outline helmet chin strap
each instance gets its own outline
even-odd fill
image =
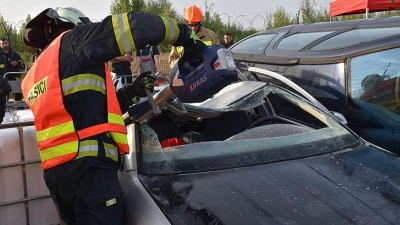
[[[53,20],[49,20],[44,27],[44,32],[47,43],[48,46],[55,38],[56,38],[62,33],[68,30],[72,29],[72,27],[66,26],[65,27],[61,21],[61,23],[55,19],[51,19]]]
[[[47,43],[49,43],[54,39],[53,36],[54,28],[53,23],[52,21],[54,20],[49,20],[44,27],[44,32]]]

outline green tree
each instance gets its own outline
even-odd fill
[[[148,0],[144,12],[150,13],[166,17],[174,18],[176,19],[180,17],[178,13],[174,10],[172,4],[167,0]]]
[[[300,13],[302,21],[302,23],[312,23],[319,22],[328,21],[330,20],[329,15],[329,13],[327,9],[316,9],[315,6],[317,5],[315,0],[302,0],[302,1],[300,5]]]
[[[232,34],[234,41],[235,42],[236,42],[241,39],[257,32],[257,30],[253,28],[250,28],[244,29],[242,25],[238,24],[231,23],[230,21],[226,22],[223,22],[219,13],[213,11],[214,5],[215,4],[208,5],[206,1],[205,4],[203,12],[203,26],[212,30],[219,36],[220,42],[221,43],[223,43],[223,38],[224,34],[228,32]]]
[[[25,45],[23,40],[26,33],[25,27],[27,22],[23,22],[23,23],[19,25],[13,22],[4,20],[4,19],[1,15],[0,18],[0,37],[2,38],[4,37],[8,39],[11,48],[19,53],[23,61],[29,66],[31,62],[31,56],[35,50],[35,49],[32,48]],[[27,20],[24,21],[30,21],[31,19],[29,15],[28,14]]]
[[[292,18],[291,14],[287,13],[284,7],[280,6],[276,8],[275,11],[271,12],[266,15],[267,19],[266,28],[268,29],[272,29],[281,27],[296,23],[294,18]]]
[[[142,0],[115,0],[111,2],[110,10],[111,14],[115,14],[126,13],[130,11],[133,11],[140,12],[137,10],[143,8],[140,6],[144,5],[144,1]]]
[[[178,18],[178,14],[177,13],[173,8],[171,3],[167,0],[114,0],[111,5],[110,8],[111,14],[115,14],[124,13],[131,11],[136,12],[149,13],[158,15],[163,16],[167,16],[173,18]]]

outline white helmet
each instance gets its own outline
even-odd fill
[[[70,22],[74,24],[75,26],[83,24],[90,23],[90,22],[89,18],[84,15],[81,11],[75,8],[71,7],[66,7],[64,8],[60,7],[56,7],[55,10],[59,16],[58,20],[59,19],[62,20],[64,22]]]

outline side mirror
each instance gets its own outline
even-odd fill
[[[338,112],[332,111],[331,112],[336,119],[338,119],[339,122],[345,125],[348,125],[348,121],[347,120],[344,116],[344,115]]]

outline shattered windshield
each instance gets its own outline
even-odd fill
[[[358,143],[358,139],[332,117],[323,112],[303,99],[275,87],[263,85],[257,87],[258,82],[244,88],[232,87],[223,94],[214,96],[213,99],[201,103],[191,104],[184,104],[189,114],[185,116],[175,116],[165,111],[160,117],[139,126],[140,140],[140,148],[138,158],[141,162],[138,169],[144,174],[175,174],[206,171],[261,164],[304,157],[340,150]]]

